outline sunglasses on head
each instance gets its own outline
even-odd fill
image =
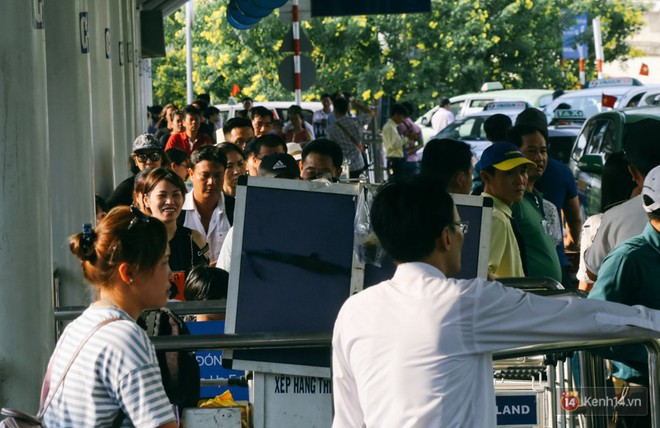
[[[153,153],[149,153],[135,154],[135,158],[142,163],[146,163],[148,159],[149,160],[153,162],[156,162],[162,159],[160,153],[156,152],[151,152]]]

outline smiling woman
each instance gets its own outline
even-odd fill
[[[187,275],[195,265],[207,265],[209,261],[206,255],[209,248],[204,236],[200,233],[183,226],[177,225],[177,220],[181,212],[186,191],[185,182],[173,171],[166,168],[154,168],[141,171],[136,178],[134,194],[134,204],[140,208],[143,212],[156,218],[166,225],[171,253],[170,258],[170,267],[174,273],[172,279],[171,298],[183,300],[183,291]]]

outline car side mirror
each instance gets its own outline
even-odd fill
[[[603,155],[599,154],[588,154],[582,156],[579,160],[577,165],[580,170],[584,172],[602,174],[603,170],[604,162]]]

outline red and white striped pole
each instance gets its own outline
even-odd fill
[[[585,84],[586,83],[585,68],[585,63],[584,54],[583,50],[582,45],[578,45],[577,47],[579,54],[579,78],[580,84],[583,88]]]
[[[299,14],[299,4],[298,0],[292,0],[293,37],[294,55],[293,57],[294,61],[294,78],[295,100],[297,105],[301,105],[301,74],[300,51],[300,37]]]

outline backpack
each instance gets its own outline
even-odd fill
[[[171,403],[181,407],[196,407],[200,397],[200,368],[193,351],[156,351],[165,391]],[[145,312],[139,323],[147,332],[148,336],[167,336],[190,335],[189,330],[182,319],[168,308],[164,307],[157,310]]]

